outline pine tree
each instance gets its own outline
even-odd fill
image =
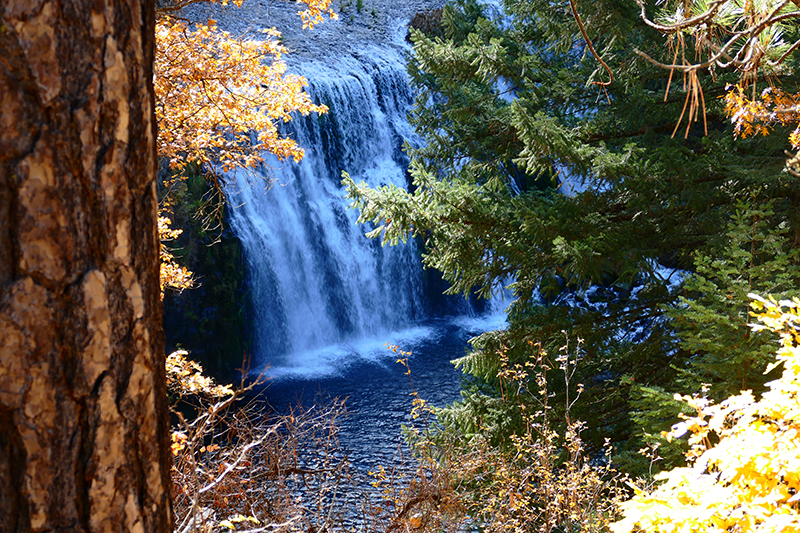
[[[564,341],[563,330],[584,340],[581,367],[586,410],[582,413],[597,447],[608,436],[622,447],[637,448],[639,430],[629,416],[631,390],[641,385],[671,390],[693,352],[681,348],[679,333],[664,312],[680,305],[682,273],[701,271],[705,260],[739,244],[725,244],[724,229],[736,221],[737,208],[757,191],[772,203],[761,219],[783,255],[797,246],[799,190],[794,176],[782,172],[784,135],[734,141],[720,100],[735,74],[701,74],[707,124],[683,122],[679,135],[674,133],[686,99],[678,79],[641,58],[636,50],[658,56],[663,50],[662,34],[640,22],[638,8],[607,0],[581,4],[580,21],[607,70],[591,52],[568,3],[509,0],[495,13],[473,0],[456,0],[445,7],[442,18],[446,40],[415,32],[409,71],[418,96],[411,121],[425,139],[424,147],[411,150],[413,185],[410,192],[394,188],[371,189],[345,178],[349,195],[361,212],[361,221],[378,225],[370,234],[392,244],[413,235],[425,242],[424,265],[441,270],[455,294],[477,290],[486,297],[509,280],[516,298],[509,308],[509,328],[477,337],[459,366],[479,381],[446,421],[464,427],[475,427],[475,415],[499,393],[497,353],[523,361],[529,342],[541,342],[551,352]],[[504,440],[503,423],[482,424],[495,429],[494,440]],[[664,102],[667,85],[674,85]],[[784,258],[796,266],[792,254]]]
[[[635,385],[632,392],[633,420],[645,432],[648,443],[659,446],[658,454],[664,459],[662,466],[676,466],[682,464],[686,447],[683,441],[670,442],[664,435],[686,406],[673,398],[676,393],[691,394],[701,390],[718,401],[746,390],[762,393],[765,389],[764,384],[777,376],[777,371],[765,377],[763,370],[773,359],[774,336],[766,330],[754,331],[755,319],[750,311],[750,293],[797,295],[798,270],[797,248],[788,248],[787,225],[770,226],[768,222],[773,216],[773,200],[763,201],[755,191],[751,199],[737,204],[725,231],[719,235],[718,243],[694,254],[694,272],[686,276],[679,299],[666,310],[679,340],[679,349],[685,355],[673,366],[676,376],[668,389]]]

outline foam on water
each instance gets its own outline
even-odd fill
[[[507,316],[504,311],[496,311],[488,314],[475,316],[460,316],[452,319],[452,323],[463,329],[473,335],[479,334],[486,331],[503,329],[508,326]]]
[[[266,376],[275,379],[299,379],[312,380],[340,376],[346,373],[352,365],[368,362],[382,364],[396,362],[398,355],[387,348],[388,344],[402,347],[413,345],[423,340],[435,340],[438,333],[436,329],[430,326],[419,326],[396,332],[390,332],[377,336],[364,337],[348,342],[292,353],[280,358],[267,369]]]

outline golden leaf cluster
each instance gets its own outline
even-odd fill
[[[324,15],[327,14],[330,18],[334,20],[338,18],[338,16],[331,7],[331,0],[299,0],[308,7],[303,11],[298,12],[302,19],[304,29],[313,29],[314,25],[322,23],[324,19]]]
[[[798,125],[789,137],[792,147],[796,149],[800,148],[800,93],[792,94],[775,87],[766,87],[756,99],[747,96],[741,85],[730,87],[725,97],[725,110],[734,125],[734,134],[744,138],[755,135],[767,135],[775,124],[786,125],[794,123]]]
[[[161,9],[156,24],[156,52],[154,66],[154,83],[158,132],[157,145],[159,157],[168,159],[173,176],[178,176],[190,164],[200,166],[220,190],[220,173],[240,169],[252,169],[264,162],[264,155],[269,152],[282,160],[291,159],[298,162],[305,154],[296,141],[278,132],[279,123],[291,121],[293,114],[326,113],[327,107],[313,104],[305,89],[307,82],[302,76],[287,74],[282,57],[287,51],[278,41],[280,34],[275,28],[264,30],[264,40],[247,40],[219,30],[213,20],[192,26],[183,20],[170,16],[198,0],[176,0],[170,7]],[[168,205],[160,210],[158,228],[161,245],[161,297],[167,287],[180,290],[192,287],[192,272],[176,263],[165,242],[176,238],[182,231],[169,229]],[[332,19],[338,18],[331,7],[331,0],[299,0],[308,7],[299,13],[306,29],[323,22],[325,13]],[[215,0],[218,4],[241,6],[243,0]]]
[[[192,27],[184,21],[164,16],[159,19],[156,30],[155,88],[159,156],[168,158],[171,170],[180,171],[189,163],[199,164],[210,170],[227,172],[237,168],[252,168],[263,162],[264,151],[283,159],[301,160],[303,151],[294,140],[279,133],[277,123],[292,121],[292,113],[325,113],[327,108],[313,104],[305,89],[307,82],[303,77],[286,73],[286,65],[281,59],[286,50],[277,40],[279,34],[275,29],[266,30],[264,41],[251,41],[234,37],[218,29],[214,20]]]
[[[193,275],[187,268],[177,264],[174,257],[166,243],[177,238],[183,231],[179,229],[173,229],[170,227],[172,222],[163,209],[159,214],[158,221],[158,232],[160,243],[160,283],[161,295],[163,299],[165,287],[169,287],[180,291],[191,287],[193,283]]]
[[[246,516],[241,514],[237,514],[233,516],[219,522],[219,526],[225,527],[231,530],[236,530],[236,524],[247,522],[252,523],[259,526],[261,522],[256,518],[252,516]]]
[[[174,456],[177,456],[181,451],[185,449],[188,439],[187,435],[183,432],[177,431],[173,431],[171,434],[171,451]]]
[[[178,350],[168,355],[166,363],[167,386],[170,391],[175,392],[181,396],[186,395],[203,395],[211,397],[218,397],[229,396],[233,394],[231,385],[216,385],[212,379],[204,375],[202,367],[197,363],[187,358],[188,353],[184,350]]]
[[[782,377],[768,384],[769,390],[757,400],[749,390],[715,405],[704,398],[679,397],[696,410],[696,415],[687,417],[673,428],[671,435],[674,439],[689,432],[688,466],[662,473],[656,478],[664,483],[650,492],[636,488],[636,495],[621,506],[625,517],[611,528],[616,533],[635,531],[672,532],[775,532],[800,531],[800,328],[800,300],[777,302],[754,297],[753,307],[759,312],[760,328],[781,332],[782,342],[775,362],[767,371],[783,364]]]

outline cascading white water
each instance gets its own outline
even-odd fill
[[[329,113],[320,117],[297,118],[291,125],[291,134],[307,152],[301,164],[282,163],[270,158],[265,175],[277,183],[268,190],[238,174],[228,190],[232,205],[231,224],[244,245],[254,305],[254,350],[261,363],[281,364],[281,356],[402,328],[423,317],[420,260],[413,243],[396,247],[381,247],[380,242],[364,238],[364,227],[355,225],[357,213],[348,209],[340,182],[342,170],[374,186],[390,184],[407,186],[407,159],[401,148],[404,140],[414,140],[414,134],[405,117],[413,101],[400,51],[382,47],[343,57],[334,66],[308,62],[298,69],[310,82],[309,91],[316,102],[327,104]]]

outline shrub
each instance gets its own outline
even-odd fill
[[[612,526],[615,533],[635,531],[672,532],[779,532],[800,531],[800,300],[776,302],[753,296],[752,308],[762,312],[757,316],[763,324],[754,328],[780,332],[782,339],[776,362],[767,367],[767,372],[781,365],[784,369],[780,378],[767,384],[768,389],[757,401],[751,391],[732,396],[716,406],[703,396],[679,397],[697,412],[694,416],[687,416],[672,428],[669,438],[677,438],[689,434],[688,466],[660,473],[656,479],[664,483],[652,490],[636,489],[636,495],[622,505],[625,518]]]
[[[351,472],[348,456],[341,447],[337,438],[339,420],[345,413],[344,402],[336,400],[307,410],[298,409],[279,415],[270,415],[266,406],[251,397],[260,380],[247,385],[221,387],[203,375],[199,365],[185,358],[185,351],[169,355],[167,368],[169,389],[174,401],[172,411],[177,422],[172,431],[174,462],[172,470],[173,492],[176,532],[189,533],[222,529],[258,531],[319,531],[340,529],[357,518],[354,508],[364,487]]]
[[[524,365],[511,365],[505,354],[500,354],[501,366],[498,376],[503,382],[503,402],[517,404],[525,424],[503,445],[493,445],[478,432],[469,436],[449,426],[445,429],[434,420],[435,410],[413,392],[412,423],[405,431],[417,462],[414,472],[391,475],[384,469],[375,474],[375,485],[382,489],[394,512],[387,530],[412,528],[419,531],[461,531],[474,528],[484,532],[520,531],[606,531],[608,523],[616,518],[615,510],[622,493],[618,476],[607,457],[587,457],[580,435],[584,423],[570,418],[569,411],[579,397],[566,398],[566,429],[562,434],[554,430],[546,373],[553,366],[541,346],[532,344],[530,357]],[[569,388],[577,360],[565,346],[555,365],[561,370]],[[538,405],[535,413],[525,406]]]

